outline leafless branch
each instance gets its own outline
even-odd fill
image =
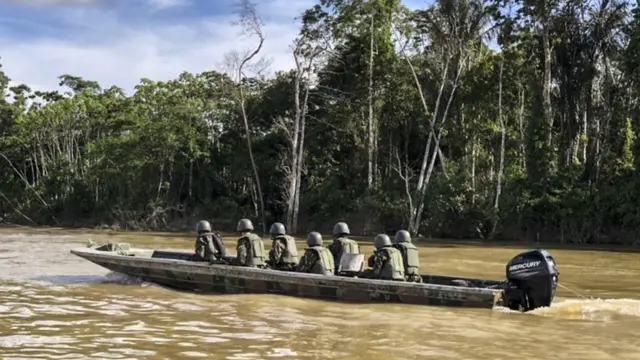
[[[290,130],[289,129],[291,120],[283,117],[278,116],[275,120],[274,123],[275,127],[284,131],[288,139],[291,141],[292,135]]]
[[[229,53],[225,58],[233,68],[237,83],[238,95],[248,148],[249,155],[254,175],[258,200],[259,200],[263,231],[266,232],[265,209],[263,194],[257,165],[253,154],[251,136],[244,89],[242,82],[245,68],[260,52],[264,44],[266,38],[262,30],[263,22],[257,12],[255,5],[249,0],[241,0],[239,8],[237,12],[239,16],[238,20],[233,24],[240,26],[243,34],[250,37],[257,37],[258,43],[252,51],[248,51],[243,57],[236,52]],[[260,59],[257,63],[261,63]]]
[[[411,195],[410,184],[413,173],[410,168],[409,164],[405,163],[403,166],[399,153],[399,151],[395,148],[394,155],[398,165],[392,165],[392,168],[396,171],[400,178],[404,182],[405,188],[405,194],[407,198],[408,206],[408,215],[410,216],[414,211],[413,200]]]
[[[241,81],[244,76],[244,71],[250,68],[254,73],[259,74],[263,73],[270,65],[270,61],[264,58],[256,59],[262,48],[266,39],[266,35],[263,31],[264,22],[258,13],[255,4],[249,0],[241,0],[236,11],[239,19],[231,23],[241,28],[241,35],[251,38],[255,36],[258,40],[258,45],[252,50],[246,51],[243,55],[237,51],[233,51],[225,55],[225,62],[227,65],[232,64],[235,76],[237,81]],[[255,62],[251,63],[255,58]]]

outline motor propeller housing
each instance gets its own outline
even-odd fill
[[[557,269],[555,260],[551,254],[542,248],[521,253],[508,262],[506,269],[507,284],[504,290],[504,305],[510,309],[524,312],[533,310],[542,307],[546,307],[550,306],[555,296],[559,277],[559,273]]]

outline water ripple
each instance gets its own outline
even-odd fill
[[[1,329],[12,334],[0,338],[0,349],[4,349],[7,354],[4,358],[19,355],[11,353],[11,349],[19,350],[20,357],[36,353],[38,357],[53,358],[92,358],[99,359],[148,357],[157,354],[156,348],[184,349],[174,354],[179,357],[198,357],[205,352],[189,350],[237,341],[283,341],[276,336],[294,331],[298,328],[294,326],[289,329],[277,328],[262,319],[241,318],[232,303],[212,302],[207,297],[180,299],[172,299],[147,297],[143,300],[135,296],[104,293],[94,299],[73,294],[71,289],[61,296],[53,288],[32,284],[21,286],[3,286],[3,304],[0,308]],[[263,350],[266,357],[295,357],[296,353],[284,348]],[[165,290],[156,289],[156,291],[168,294]],[[95,349],[91,353],[81,349]],[[216,312],[225,315],[215,316]]]
[[[265,295],[243,295],[211,296],[173,292],[123,276],[114,274],[67,253],[71,243],[83,243],[78,236],[54,236],[46,234],[4,236],[1,232],[2,244],[0,263],[0,354],[2,359],[180,359],[199,358],[232,359],[305,358],[328,359],[493,359],[511,356],[515,339],[536,345],[520,349],[519,355],[548,359],[630,359],[640,353],[640,345],[633,336],[640,328],[640,302],[636,300],[575,300],[559,299],[553,306],[526,314],[515,313],[502,308],[495,311],[425,307],[387,304],[343,304]],[[487,257],[460,261],[480,268],[503,267],[495,259]],[[19,256],[25,242],[45,257],[36,259]],[[177,239],[163,238],[156,245],[166,247]]]

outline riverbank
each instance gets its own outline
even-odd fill
[[[541,241],[535,242],[508,240],[457,239],[447,238],[417,237],[413,239],[415,244],[432,248],[473,247],[484,248],[517,249],[544,248],[550,250],[565,250],[594,251],[640,253],[640,246],[635,246],[592,244],[565,244]],[[31,233],[50,233],[54,235],[62,232],[75,234],[118,235],[129,234],[144,237],[151,237],[183,238],[187,241],[193,239],[196,235],[194,231],[185,230],[163,231],[142,231],[95,227],[45,226],[28,226],[13,224],[0,224],[0,231],[11,231]],[[372,243],[373,236],[354,235],[350,236],[361,244]],[[221,236],[227,241],[232,241],[237,238],[238,234],[228,231],[220,231]],[[300,242],[305,242],[305,234],[293,236]],[[330,239],[330,233],[323,233],[325,239]],[[269,234],[263,234],[266,239]],[[261,234],[261,230],[256,233]]]

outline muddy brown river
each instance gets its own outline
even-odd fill
[[[293,359],[438,359],[475,360],[513,358],[585,360],[590,359],[640,359],[640,254],[587,251],[550,250],[557,260],[562,286],[553,306],[524,314],[497,309],[484,310],[385,304],[346,304],[268,295],[201,295],[171,291],[118,275],[70,254],[68,249],[86,245],[89,238],[96,242],[129,242],[139,247],[192,248],[193,237],[159,234],[114,234],[19,228],[0,230],[0,359],[248,359],[288,358]],[[503,279],[505,263],[523,249],[462,246],[441,246],[421,244],[422,272]],[[233,248],[233,238],[225,238],[228,249]]]

